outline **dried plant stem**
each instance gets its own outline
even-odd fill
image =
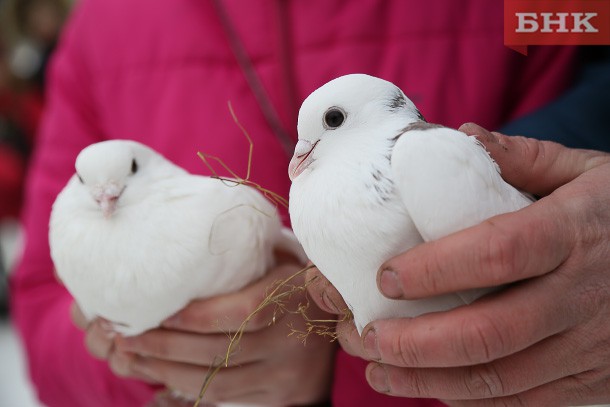
[[[237,349],[247,326],[254,316],[270,305],[277,306],[270,324],[275,323],[275,315],[279,312],[284,312],[303,315],[306,326],[305,330],[297,330],[290,326],[291,331],[288,336],[294,335],[306,342],[307,337],[312,333],[331,338],[331,341],[337,340],[337,336],[334,330],[334,325],[338,322],[350,321],[353,315],[346,309],[341,319],[329,319],[321,320],[308,318],[306,312],[310,304],[309,300],[304,304],[299,304],[296,310],[288,309],[286,302],[294,293],[306,291],[307,287],[317,279],[317,276],[301,285],[297,285],[290,283],[295,279],[314,267],[314,264],[302,269],[283,280],[276,281],[275,286],[265,297],[261,302],[242,322],[235,333],[229,335],[229,342],[227,350],[224,356],[217,356],[205,377],[199,394],[192,407],[198,407],[216,374],[224,367],[228,367],[230,359]]]
[[[276,283],[276,287],[269,293],[265,297],[261,302],[244,320],[240,325],[236,332],[229,336],[230,339],[226,354],[220,359],[216,358],[205,378],[199,394],[193,406],[198,407],[204,395],[216,374],[224,367],[228,367],[230,357],[235,351],[245,331],[247,325],[253,317],[269,305],[282,303],[285,299],[290,297],[295,292],[304,290],[306,285],[297,286],[288,284],[293,280],[315,266],[312,265],[304,268],[295,273],[287,278]],[[291,287],[288,290],[280,292],[279,291],[287,286]],[[272,324],[275,320],[275,314],[272,322]]]
[[[303,315],[305,322],[305,331],[299,331],[290,326],[291,331],[289,336],[296,335],[305,342],[308,335],[314,333],[324,336],[331,337],[331,340],[335,340],[334,325],[337,322],[345,321],[352,317],[348,310],[342,320],[317,320],[309,318],[306,313],[310,304],[308,299],[306,303],[299,303],[296,310],[289,309],[287,305],[288,301],[293,294],[306,291],[308,285],[314,282],[316,277],[303,284],[298,285],[291,283],[297,278],[315,266],[311,265],[302,269],[285,279],[275,282],[275,286],[265,297],[261,302],[245,319],[240,325],[235,333],[229,335],[229,342],[227,350],[224,356],[217,356],[210,367],[202,385],[198,396],[192,407],[199,406],[213,379],[223,367],[228,367],[230,358],[236,351],[247,326],[254,316],[270,305],[276,306],[271,323],[275,323],[277,312]],[[274,203],[288,209],[288,200],[276,193],[250,180],[251,168],[253,153],[253,142],[249,134],[236,117],[230,102],[227,103],[234,121],[247,139],[249,144],[248,163],[246,178],[241,178],[218,157],[209,154],[198,152],[199,156],[212,174],[211,177],[218,179],[228,186],[247,185],[255,188]],[[218,163],[225,171],[231,175],[234,179],[220,176],[213,166],[212,161]]]
[[[309,318],[306,311],[309,307],[309,300],[304,304],[300,304],[296,311],[293,312],[301,315],[305,321],[305,330],[300,330],[291,325],[290,327],[291,331],[288,336],[295,336],[303,341],[305,344],[310,334],[315,334],[319,336],[326,337],[332,342],[338,339],[338,335],[335,329],[335,323],[351,321],[354,317],[349,309],[342,310],[341,319],[330,319],[326,320],[314,319]],[[310,284],[313,280],[307,283]]]
[[[197,154],[212,173],[211,177],[221,180],[228,186],[247,185],[255,188],[275,204],[288,208],[288,200],[280,195],[250,180],[251,169],[254,149],[254,144],[248,132],[239,121],[233,109],[231,102],[229,100],[228,107],[234,121],[246,138],[249,144],[248,163],[246,177],[242,178],[227,166],[219,157],[204,153],[198,152]],[[231,175],[234,179],[220,176],[210,161],[218,163],[223,169]]]

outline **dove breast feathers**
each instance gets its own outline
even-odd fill
[[[285,236],[275,207],[257,191],[245,185],[228,185],[219,180],[180,171],[173,176],[155,180],[147,184],[136,201],[119,208],[109,219],[103,217],[83,189],[75,175],[57,198],[52,211],[49,236],[52,256],[58,275],[89,319],[99,315],[115,323],[118,331],[130,335],[158,326],[160,322],[186,305],[190,300],[235,291],[261,276],[274,262],[273,249]],[[124,193],[136,193],[129,185]],[[173,165],[165,160],[161,165]]]

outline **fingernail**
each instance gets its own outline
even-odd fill
[[[387,268],[382,270],[379,280],[379,287],[381,291],[386,297],[394,299],[401,298],[403,294],[397,274],[392,270]]]
[[[162,326],[173,328],[179,327],[181,318],[179,314],[175,314],[162,322]]]
[[[113,324],[107,321],[100,320],[102,321],[98,322],[102,332],[107,339],[113,339],[117,336],[117,332],[114,329],[114,328]]]
[[[324,304],[327,308],[327,312],[328,311],[335,313],[339,313],[339,311],[334,303],[330,298],[326,292],[322,292],[322,299]]]
[[[494,137],[495,143],[499,145],[506,151],[508,150],[508,148],[503,140],[506,140],[501,137],[502,135],[501,133],[495,132],[491,132],[491,133]]]
[[[370,360],[374,360],[377,361],[381,359],[380,351],[379,350],[376,332],[374,328],[369,328],[364,334],[363,345],[366,353]]]
[[[382,365],[378,364],[374,364],[372,368],[369,370],[368,377],[368,381],[371,386],[377,391],[381,393],[389,393],[390,391],[387,373]]]
[[[105,336],[108,340],[112,340],[118,336],[117,332],[113,331],[109,331],[103,330],[103,332]]]

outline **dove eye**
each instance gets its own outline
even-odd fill
[[[131,169],[131,174],[135,174],[138,170],[138,165],[135,159],[132,160]]]
[[[336,107],[331,107],[324,115],[324,127],[327,129],[332,130],[337,128],[341,126],[345,120],[346,116],[345,112],[341,109]]]
[[[82,177],[77,173],[76,172],[77,177],[81,184],[84,184],[84,181]]]

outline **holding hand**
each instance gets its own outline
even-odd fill
[[[225,355],[229,341],[227,333],[236,331],[244,319],[258,306],[273,283],[286,278],[300,270],[301,266],[294,263],[285,262],[272,270],[260,280],[238,292],[209,299],[194,301],[176,315],[165,321],[162,327],[133,337],[120,337],[110,332],[104,321],[96,320],[86,327],[86,343],[91,353],[98,358],[107,359],[110,366],[116,374],[157,383],[192,397],[197,395],[210,366],[217,362],[216,357]],[[296,337],[288,337],[290,324],[299,329],[303,324],[302,315],[285,313],[274,315],[273,306],[264,309],[249,322],[236,352],[230,359],[230,367],[221,369],[212,382],[205,396],[205,401],[213,403],[222,402],[248,403],[270,405],[290,405],[309,404],[325,400],[329,395],[335,346],[325,338],[310,334],[305,345]],[[327,315],[312,304],[308,312],[311,318],[328,319]],[[299,302],[304,302],[304,294],[293,294],[288,309],[296,309]],[[77,316],[77,324],[84,328],[84,319]]]
[[[486,287],[514,283],[502,291],[465,306],[446,312],[424,315],[417,318],[375,321],[365,328],[361,339],[350,324],[342,323],[337,328],[342,335],[341,344],[348,352],[373,361],[367,368],[367,379],[375,390],[398,396],[442,398],[452,405],[532,405],[589,404],[607,402],[610,397],[610,326],[607,322],[610,315],[610,155],[599,152],[569,149],[555,143],[491,133],[473,124],[465,124],[459,130],[477,136],[500,166],[505,180],[519,188],[542,197],[539,201],[519,211],[494,217],[474,227],[416,247],[386,263],[378,273],[378,284],[382,293],[391,298],[417,299],[472,288]],[[312,297],[324,308],[323,297],[337,299],[332,287],[326,287],[325,293],[313,292]]]

